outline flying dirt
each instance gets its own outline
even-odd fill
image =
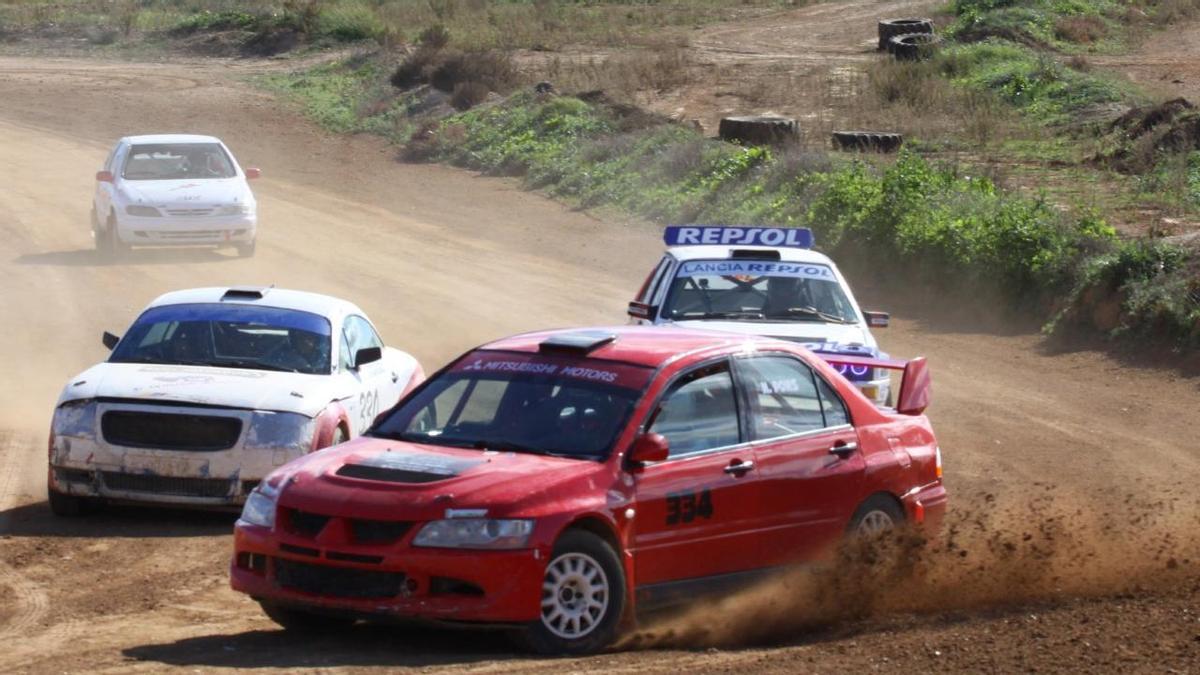
[[[848,551],[843,564],[780,578],[727,601],[702,606],[643,628],[623,651],[585,659],[539,660],[514,651],[501,634],[385,625],[304,640],[287,636],[227,584],[232,517],[202,513],[113,510],[90,519],[53,519],[45,502],[46,434],[55,397],[66,378],[102,358],[101,330],[121,331],[148,300],[167,290],[210,285],[273,284],[351,298],[375,319],[386,342],[413,353],[429,369],[487,339],[531,329],[624,322],[624,307],[662,251],[657,227],[595,218],[522,191],[515,184],[440,167],[399,164],[382,140],[325,134],[239,79],[271,65],[213,60],[146,64],[4,58],[0,60],[0,229],[4,239],[0,366],[7,375],[0,428],[0,670],[15,672],[317,667],[337,671],[412,667],[489,672],[600,669],[631,671],[942,669],[1194,669],[1200,658],[1199,498],[1192,484],[1200,469],[1195,422],[1200,396],[1195,383],[1168,369],[1134,368],[1099,352],[1050,350],[1035,331],[903,294],[903,289],[855,286],[865,308],[892,310],[893,323],[877,337],[891,354],[929,357],[935,385],[931,418],[937,427],[954,505],[942,537],[904,541],[904,565],[862,565],[863,552]],[[142,252],[112,265],[93,252],[87,216],[93,176],[116,137],[149,129],[220,135],[247,165],[259,166],[259,247],[252,260],[203,249]]]

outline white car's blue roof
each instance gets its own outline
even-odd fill
[[[834,266],[831,260],[823,254],[810,249],[779,247],[716,245],[690,245],[670,247],[666,250],[679,261],[705,259],[727,259],[731,257],[734,250],[779,251],[781,261],[804,263],[815,263]]]
[[[230,289],[255,288],[260,287],[211,287],[174,291],[161,295],[150,303],[146,308],[168,305],[218,303],[231,304],[236,303],[303,311],[320,315],[332,320],[351,314],[365,315],[356,305],[341,299],[321,294],[277,288],[262,288],[262,298],[244,297],[224,297]]]
[[[204,135],[184,134],[153,134],[149,135],[126,136],[122,140],[130,144],[161,144],[184,143],[220,143],[221,141],[216,137]]]

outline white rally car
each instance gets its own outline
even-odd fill
[[[109,155],[102,170],[97,173],[91,220],[96,249],[103,254],[119,254],[134,246],[203,245],[233,246],[241,256],[253,255],[256,243],[257,205],[246,180],[260,177],[258,168],[242,169],[224,143],[212,136],[172,134],[131,136],[120,139]]]
[[[829,257],[812,250],[812,231],[802,228],[675,226],[666,228],[664,239],[669,249],[647,278],[628,310],[634,324],[674,324],[767,336],[798,342],[817,353],[882,357],[870,328],[888,326],[889,314],[882,312],[863,312],[859,307],[844,277]],[[836,365],[842,374],[879,405],[890,404],[890,380],[886,371],[859,366]]]
[[[121,338],[105,333],[103,343],[113,351],[109,359],[72,378],[61,393],[53,418],[49,447],[49,502],[56,515],[75,515],[104,500],[166,503],[199,506],[237,506],[270,471],[301,455],[357,436],[425,377],[414,357],[384,345],[372,324],[354,304],[328,296],[273,288],[206,288],[168,293],[152,301]]]

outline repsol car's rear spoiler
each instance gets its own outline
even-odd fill
[[[911,415],[921,415],[929,405],[931,392],[931,378],[925,357],[919,357],[906,361],[837,354],[818,353],[818,356],[830,363],[862,366],[903,371],[900,389],[896,401],[896,411],[902,414]]]

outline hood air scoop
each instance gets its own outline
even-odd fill
[[[342,466],[335,474],[339,476],[395,483],[416,484],[433,482],[452,478],[473,467],[484,462],[484,460],[458,458],[424,454],[388,452],[355,460]]]

